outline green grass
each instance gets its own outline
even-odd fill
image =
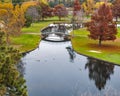
[[[12,45],[15,45],[13,46],[20,50],[20,52],[24,52],[29,51],[35,49],[38,45],[40,41],[40,36],[39,35],[29,34],[22,34],[21,36],[12,38]]]
[[[102,46],[100,48],[98,45],[98,41],[89,39],[87,36],[89,33],[90,32],[86,31],[86,28],[81,28],[83,29],[75,30],[70,34],[73,34],[74,32],[75,37],[70,41],[72,41],[72,45],[75,51],[81,54],[87,55],[90,56],[101,59],[107,61],[115,63],[120,64],[120,58],[119,60],[120,54],[120,41],[118,40],[114,42],[110,41],[104,42],[102,42]],[[31,27],[27,28],[23,28],[22,31],[22,35],[20,37],[16,37],[12,38],[14,37],[10,38],[13,40],[11,40],[13,45],[21,51],[19,52],[24,52],[35,49],[38,45],[40,41],[40,36],[39,34],[41,29],[42,29],[47,26],[51,23],[56,22],[58,21],[58,17],[54,17],[47,19],[47,20],[36,23],[33,23]],[[120,28],[118,28],[118,32],[117,37],[120,38]],[[92,50],[97,51],[102,53],[89,52]],[[63,21],[60,22],[63,22],[67,20],[69,18],[65,19],[67,18],[61,20]]]
[[[37,23],[33,23],[30,27],[26,28],[23,28],[22,31],[22,35],[18,37],[12,37],[12,41],[11,39],[12,43],[12,45],[16,47],[16,48],[20,50],[20,52],[24,52],[29,51],[35,49],[38,45],[40,41],[41,37],[40,39],[40,30],[45,27],[49,25],[49,24],[53,22],[52,20],[44,20],[46,21],[42,21]]]
[[[22,30],[23,33],[39,33],[41,29],[42,29],[52,23],[55,22],[62,22],[67,21],[67,18],[62,18],[62,20],[60,21],[58,19],[58,17],[51,17],[53,18],[44,19],[46,20],[35,23],[31,23],[33,24],[31,26],[27,28],[28,27],[24,27]]]
[[[43,22],[42,20],[41,22],[35,23],[34,23],[29,27],[28,28],[24,27],[22,30],[22,32],[23,32],[26,33],[24,32],[31,33],[39,33],[42,28],[44,28],[44,27],[49,25],[52,21],[45,21]]]
[[[86,31],[85,27],[84,29],[76,30],[74,32],[75,36],[76,37],[72,38],[71,42],[72,40],[72,45],[75,51],[81,54],[82,54],[96,58],[100,59],[114,63],[119,64],[120,66],[120,58],[119,60],[120,54],[120,42],[119,40],[113,41],[115,42],[111,41],[108,41],[102,42],[102,46],[100,46],[102,47],[98,46],[98,41],[96,40],[92,40],[87,37],[87,36],[89,33],[90,32]],[[118,32],[119,34],[117,35],[119,38],[120,34],[120,29]],[[90,51],[94,51],[93,50],[98,52],[102,52],[100,53],[92,52]],[[76,36],[77,35],[79,36]]]
[[[65,19],[62,19],[62,21],[58,21],[58,17],[53,17],[51,18],[46,19],[43,21],[39,21],[41,22],[34,23],[29,27],[28,28],[24,27],[22,30],[22,35],[18,37],[11,37],[12,45],[18,49],[19,50],[21,51],[19,52],[24,52],[29,51],[35,49],[38,45],[40,41],[41,37],[40,39],[40,30],[44,28],[50,24],[54,22],[62,22],[66,21],[66,17]]]
[[[119,37],[120,39],[120,28],[116,29],[118,30],[117,37]]]

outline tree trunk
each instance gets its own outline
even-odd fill
[[[116,23],[118,20],[117,15],[116,17]]]
[[[100,36],[99,41],[99,46],[101,46],[102,42],[102,36]]]
[[[59,15],[59,21],[61,21],[61,17]]]
[[[44,17],[42,17],[42,21],[44,21]]]

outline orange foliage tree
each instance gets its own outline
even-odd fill
[[[92,14],[93,14],[95,7],[95,1],[93,0],[85,0],[85,1],[82,5],[83,8],[87,16],[91,15]]]
[[[93,15],[92,14],[91,21],[86,24],[88,32],[89,30],[90,32],[89,38],[90,37],[92,39],[96,40],[98,39],[99,40],[99,44],[100,46],[102,41],[111,40],[115,40],[116,38],[117,30],[115,22],[113,22],[113,18],[112,13],[110,7],[106,4],[104,4],[101,6],[100,7]]]
[[[32,6],[36,5],[36,2],[32,2],[33,1],[29,2],[26,2],[21,5],[22,6],[17,5],[15,6],[11,3],[0,3],[0,23],[2,22],[3,27],[2,28],[2,29],[5,33],[6,37],[6,41],[8,45],[10,41],[9,37],[10,35],[14,36],[13,35],[15,36],[20,34],[21,32],[21,30],[23,26],[25,23],[25,19],[24,14],[29,7]]]
[[[25,22],[24,13],[22,9],[19,5],[16,5],[15,7],[10,3],[2,3],[4,4],[0,3],[0,23],[1,21],[3,25],[2,30],[5,32],[6,36],[6,41],[8,45],[10,41],[9,36],[12,35],[19,35],[21,31],[21,29],[23,26]]]
[[[29,2],[25,2],[21,5],[21,9],[22,8],[24,12],[26,12],[28,8],[32,6],[36,6],[37,5],[37,1],[27,1]]]

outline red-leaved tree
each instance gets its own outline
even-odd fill
[[[83,26],[80,25],[82,25],[83,19],[83,11],[81,10],[81,6],[79,0],[75,0],[74,2],[73,15],[72,21],[74,25],[73,25],[73,29],[77,29]],[[74,24],[74,23],[75,23],[76,24]]]
[[[116,21],[118,21],[118,17],[120,17],[120,0],[116,0],[113,5],[112,9],[113,15],[116,19]]]
[[[49,5],[43,4],[45,3],[38,2],[37,8],[39,13],[41,16],[42,20],[44,20],[44,18],[51,17],[53,16],[53,9],[48,6]]]
[[[80,11],[81,7],[79,0],[75,0],[74,3],[73,15],[76,16],[79,11]]]
[[[58,16],[59,18],[60,21],[62,17],[64,17],[68,16],[68,12],[66,8],[63,4],[59,4],[54,7],[54,12],[55,16]]]
[[[95,40],[99,40],[99,44],[100,46],[102,41],[111,40],[115,40],[116,38],[117,30],[115,22],[113,22],[113,18],[111,9],[110,8],[107,4],[102,4],[104,5],[101,5],[99,9],[92,15],[91,20],[91,21],[86,24],[88,32],[89,30],[90,32],[89,38],[90,36],[90,38]]]

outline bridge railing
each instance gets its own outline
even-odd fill
[[[41,34],[51,34],[58,33],[61,34],[59,33],[64,34],[68,34],[68,30],[64,27],[63,28],[57,27],[49,27],[49,26],[41,30]]]

